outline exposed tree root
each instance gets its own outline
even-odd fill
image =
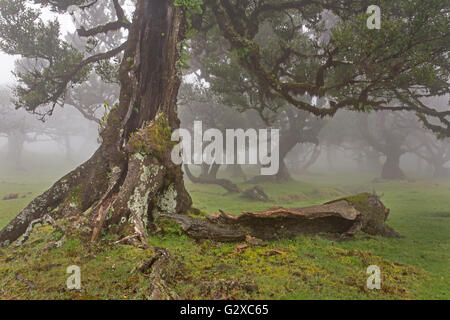
[[[100,193],[104,192],[106,178],[107,166],[102,159],[100,150],[98,151],[86,162],[62,178],[49,189],[41,195],[36,198],[27,206],[4,228],[0,232],[0,246],[7,246],[16,240],[25,233],[31,222],[53,212],[53,217],[68,215],[73,211],[82,212],[90,207]],[[99,173],[103,172],[104,181]],[[79,186],[81,191],[81,186],[83,186],[83,192],[79,191]]]
[[[132,241],[133,241],[137,238],[139,238],[139,235],[137,234],[132,234],[134,235],[127,236],[117,241],[115,241],[115,244],[126,243]]]
[[[233,216],[222,212],[216,215],[211,215],[204,219],[195,218],[188,216],[165,214],[160,217],[173,220],[179,224],[184,232],[195,239],[209,239],[219,241],[244,241],[248,235],[265,240],[272,240],[282,238],[289,238],[301,234],[336,233],[345,238],[354,236],[357,232],[362,231],[371,234],[376,234],[388,237],[396,237],[401,236],[391,228],[384,224],[390,211],[383,204],[377,196],[369,194],[361,194],[356,196],[341,199],[318,206],[288,209],[282,208],[274,208],[260,212],[244,212],[239,216]]]
[[[179,299],[178,293],[171,289],[171,284],[181,271],[181,266],[171,255],[167,249],[158,247],[154,247],[155,253],[151,259],[143,262],[135,270],[149,275],[149,279],[150,283],[149,288],[149,296],[151,300],[175,300]]]
[[[184,170],[188,178],[194,183],[201,184],[205,184],[218,185],[220,186],[229,192],[236,193],[240,193],[242,197],[253,200],[260,201],[268,201],[269,199],[262,188],[258,186],[245,190],[241,190],[236,184],[227,179],[218,179],[216,176],[219,165],[214,164],[210,170],[201,170],[204,171],[201,175],[197,177],[193,175],[188,165],[184,165]]]
[[[248,181],[248,183],[253,184],[276,183],[284,183],[289,182],[294,180],[291,176],[283,160],[283,161],[280,162],[280,167],[278,173],[275,175],[259,175],[252,178]]]
[[[21,239],[16,242],[15,246],[18,247],[22,246],[29,238],[33,230],[35,225],[39,223],[44,224],[42,223],[47,223],[53,226],[54,228],[63,232],[62,228],[58,226],[54,219],[50,216],[47,214],[40,218],[34,220],[30,223]]]
[[[203,184],[207,184],[218,185],[230,192],[237,193],[241,192],[240,191],[239,187],[235,184],[229,180],[225,179],[220,179],[210,175],[204,176],[195,177],[194,174],[190,171],[189,166],[185,165],[184,170],[189,179],[194,183]]]
[[[16,274],[16,279],[25,284],[27,289],[35,289],[36,287],[36,286],[33,282],[29,280],[24,278],[20,273]]]
[[[184,187],[181,168],[171,163],[168,157],[171,148],[165,148],[163,154],[157,152],[144,154],[134,151],[126,155],[127,164],[121,167],[105,164],[100,151],[95,154],[92,159],[59,181],[45,193],[34,200],[14,219],[0,232],[1,245],[7,246],[24,235],[17,245],[22,245],[29,237],[35,224],[42,222],[50,222],[59,218],[74,217],[83,217],[83,226],[92,230],[91,237],[92,242],[97,241],[103,229],[117,234],[122,237],[126,237],[132,234],[137,235],[144,247],[148,247],[147,234],[152,225],[155,216],[160,212],[167,212],[173,214],[181,214],[187,212],[193,202]],[[144,130],[148,130],[158,125],[151,122]],[[99,177],[97,171],[102,171],[103,175]],[[99,189],[93,191],[95,185]]]
[[[171,289],[169,284],[172,280],[173,274],[179,271],[178,266],[175,266],[176,263],[171,256],[169,251],[163,248],[157,248],[157,252],[154,257],[154,262],[152,267],[152,271],[150,275],[150,288],[149,288],[151,300],[174,300],[179,298],[176,292]]]

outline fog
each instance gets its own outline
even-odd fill
[[[367,114],[362,114],[346,111],[339,112],[334,118],[316,119],[314,137],[306,139],[307,131],[303,126],[292,128],[291,118],[285,118],[283,111],[269,128],[257,112],[250,111],[242,113],[213,99],[203,101],[196,90],[192,75],[188,75],[179,98],[179,115],[182,127],[192,131],[194,121],[201,121],[205,129],[216,128],[223,132],[227,129],[270,128],[280,129],[281,135],[278,147],[286,153],[280,155],[281,171],[286,167],[289,174],[299,180],[304,172],[329,172],[348,171],[355,175],[359,172],[370,173],[375,178],[404,178],[411,179],[420,178],[445,177],[450,171],[450,148],[448,139],[439,139],[428,130],[423,128],[418,120],[410,114],[404,113],[393,114],[384,112]],[[85,117],[77,108],[68,104],[63,107],[57,107],[52,115],[44,118],[21,109],[15,110],[12,102],[13,98],[10,90],[11,80],[5,80],[9,85],[3,85],[3,94],[0,109],[0,158],[3,164],[2,172],[14,170],[31,172],[36,169],[33,160],[34,156],[55,158],[62,166],[73,167],[88,159],[96,150],[100,142],[100,124]],[[384,151],[383,146],[401,150],[397,168],[393,168],[394,176],[383,176],[388,159],[391,155]],[[250,176],[257,174],[259,165],[241,165],[240,170],[248,171]],[[310,116],[290,107],[289,116],[295,115],[296,119],[309,119]],[[101,107],[97,107],[96,116],[100,118],[108,113]],[[228,166],[223,165],[218,175],[226,175]],[[445,106],[445,98],[440,97],[436,102]],[[47,164],[41,161],[37,166],[41,168]],[[199,166],[191,166],[194,171],[199,170]],[[49,162],[49,170],[54,162]],[[96,101],[101,105],[103,101]],[[255,146],[248,146],[251,150]],[[398,139],[395,145],[391,144]]]
[[[184,88],[180,91],[179,116],[183,127],[192,130],[193,121],[202,121],[206,128],[217,128],[222,131],[234,128],[278,128],[281,132],[280,148],[284,151],[280,158],[281,168],[286,167],[291,175],[300,175],[305,171],[342,170],[350,170],[355,174],[359,171],[371,172],[376,176],[383,176],[390,155],[384,149],[397,148],[400,153],[399,159],[387,176],[391,175],[395,178],[402,177],[402,170],[413,176],[433,176],[438,171],[446,174],[449,169],[448,140],[439,140],[419,123],[417,119],[405,114],[398,116],[389,113],[379,114],[358,114],[350,112],[338,112],[336,117],[319,120],[288,105],[282,112],[267,115],[272,118],[270,125],[263,117],[268,116],[254,112],[244,112],[223,102],[215,93],[210,93],[210,85],[202,74],[202,70],[190,69],[184,75]],[[14,110],[12,89],[16,80],[12,74],[20,57],[0,53],[0,85],[4,93],[0,108],[3,112],[0,124],[0,157],[6,158],[11,166],[21,170],[33,170],[30,159],[36,154],[52,157],[57,156],[71,166],[89,158],[100,143],[101,119],[109,112],[108,108],[118,102],[119,90],[118,85],[105,85],[95,77],[82,89],[76,89],[64,107],[57,106],[52,115],[43,117],[39,109],[35,115],[22,110]],[[84,15],[57,15],[44,8],[42,18],[47,21],[55,18],[59,20],[63,37],[73,37],[73,45],[78,46],[81,39],[74,33],[76,25]],[[435,99],[442,109],[448,107],[448,95]],[[130,15],[132,3],[124,2],[126,14]],[[316,106],[317,98],[308,96],[304,98]],[[194,56],[191,62],[193,66],[198,66],[202,63]],[[314,137],[308,132],[310,123],[313,123]],[[104,37],[102,42],[115,41]],[[243,168],[252,170],[252,166],[243,166]],[[308,34],[309,30],[304,27],[302,31]],[[364,120],[368,127],[360,126]],[[397,144],[392,146],[394,139]],[[376,139],[379,143],[373,143]],[[293,118],[297,119],[295,124]]]
[[[5,85],[9,85],[13,84],[15,80],[13,75],[12,72],[14,68],[14,61],[17,59],[13,56],[7,55],[3,53],[0,52],[0,85],[4,86]]]

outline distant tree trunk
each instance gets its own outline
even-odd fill
[[[25,136],[22,132],[16,131],[14,131],[9,134],[7,138],[8,142],[7,161],[13,165],[16,169],[21,170],[23,169],[22,162],[22,155],[24,147],[25,140]]]
[[[290,160],[290,165],[297,174],[302,174],[306,172],[312,165],[316,163],[322,152],[321,146],[317,145],[309,146],[309,149],[305,151],[304,150],[296,153],[294,157],[293,155]]]
[[[70,136],[66,135],[64,135],[63,138],[63,142],[65,153],[65,159],[67,160],[71,160],[73,157],[73,152],[71,144]]]
[[[296,130],[290,130],[280,136],[279,149],[279,170],[275,175],[271,176],[264,176],[262,175],[254,177],[251,181],[253,183],[261,183],[273,181],[278,182],[284,182],[292,180],[292,178],[286,165],[285,161],[289,152],[300,142],[300,137]]]
[[[213,179],[217,179],[217,175],[219,170],[221,166],[220,164],[214,163],[211,165],[209,165],[205,163],[204,163],[199,167],[201,167],[200,178],[206,178]]]
[[[450,177],[450,168],[448,168],[444,167],[444,163],[438,162],[439,163],[432,164],[433,168],[433,177],[437,178],[444,177]]]
[[[239,164],[236,164],[232,165],[227,165],[225,171],[225,175],[232,178],[240,178],[246,180],[246,176],[244,171],[243,170],[241,165]]]
[[[292,180],[292,178],[288,169],[285,162],[285,158],[284,158],[280,161],[280,165],[279,170],[275,176],[276,181],[280,182],[284,182]]]
[[[372,172],[379,172],[381,168],[380,158],[378,152],[370,148],[367,148],[364,153],[364,157],[363,160],[365,165],[365,169]]]
[[[210,169],[211,169],[210,165],[208,165],[204,163],[204,164],[201,165],[201,170],[200,177],[205,178],[209,177],[214,178],[216,178],[216,173],[215,175],[212,171],[210,174]],[[217,174],[217,171],[216,172]]]
[[[281,136],[280,141],[280,165],[278,173],[276,175],[276,181],[287,181],[292,180],[292,178],[287,167],[285,162],[288,154],[300,141],[299,140],[300,138],[298,133],[294,130],[290,130],[287,134]]]
[[[386,160],[384,164],[382,169],[381,178],[386,179],[403,179],[405,178],[405,174],[403,172],[400,167],[400,159],[402,154],[398,152],[390,152],[386,154]]]
[[[0,233],[0,244],[7,245],[21,236],[32,221],[50,212],[54,216],[58,217],[71,215],[80,217],[84,224],[92,230],[90,237],[95,242],[104,228],[122,237],[134,236],[147,246],[147,231],[151,227],[155,212],[178,214],[186,213],[192,203],[191,199],[184,186],[181,166],[174,165],[170,158],[173,144],[170,140],[171,132],[180,126],[176,111],[177,94],[181,82],[179,64],[181,45],[185,32],[185,18],[182,8],[174,5],[173,1],[159,0],[138,0],[119,76],[121,85],[119,106],[110,113],[105,130],[101,133],[102,143],[97,152],[86,162],[60,180],[46,192],[34,200],[12,221]],[[87,218],[82,217],[82,212],[89,212]]]
[[[434,153],[430,150],[428,150],[427,154],[423,156],[418,158],[418,161],[422,160],[423,158],[426,162],[427,166],[429,169],[429,171],[432,171],[433,177],[437,178],[442,177],[449,177],[450,175],[450,168],[446,168],[445,165],[448,162],[445,151]]]
[[[326,158],[329,169],[334,170],[334,164],[336,160],[335,154],[337,154],[332,146],[328,146],[327,150],[326,151]]]
[[[377,151],[385,155],[386,159],[383,165],[381,173],[381,178],[390,180],[403,179],[406,177],[400,167],[400,157],[407,151],[402,147],[404,144],[406,139],[406,135],[404,135],[395,127],[387,125],[386,113],[382,113],[378,115],[377,122],[377,126],[380,131],[381,138],[376,137],[371,135],[367,129],[369,126],[367,116],[365,119],[365,123],[363,123],[364,135],[369,144]]]

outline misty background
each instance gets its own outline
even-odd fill
[[[288,106],[276,114],[268,115],[269,121],[253,110],[240,110],[227,104],[210,92],[208,83],[196,73],[197,62],[194,57],[191,69],[185,72],[184,83],[179,96],[179,116],[184,128],[191,129],[195,120],[202,120],[204,129],[217,128],[221,130],[237,128],[277,128],[281,130],[280,145],[280,171],[277,179],[281,180],[302,174],[307,171],[341,170],[372,173],[375,178],[389,178],[396,179],[424,177],[450,177],[450,145],[448,139],[439,139],[421,125],[413,115],[406,113],[379,112],[370,114],[341,111],[333,118],[319,119]],[[57,107],[51,117],[45,117],[22,110],[15,110],[12,89],[16,83],[12,71],[19,71],[27,65],[26,59],[20,60],[16,57],[0,53],[0,160],[2,164],[0,174],[13,170],[22,172],[33,171],[47,165],[49,170],[55,163],[46,161],[36,162],[35,157],[50,157],[63,166],[73,168],[89,158],[99,145],[99,133],[105,116],[118,100],[119,85],[106,83],[93,75],[90,81],[73,91],[63,108]],[[81,50],[84,44],[76,34],[72,18],[67,15],[57,15],[63,31]],[[243,170],[252,174],[258,171],[251,166],[223,166],[215,170],[218,175],[243,176]],[[448,107],[448,96],[428,99],[442,110]],[[47,12],[47,18],[54,18],[54,14]]]

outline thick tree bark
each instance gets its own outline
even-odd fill
[[[178,223],[186,234],[197,239],[209,239],[219,241],[243,241],[249,236],[265,240],[270,240],[293,237],[302,234],[337,233],[343,238],[351,237],[360,231],[375,235],[390,237],[399,237],[400,235],[384,223],[390,213],[377,196],[369,194],[361,194],[356,196],[341,199],[318,206],[288,209],[282,208],[274,208],[260,212],[245,212],[239,216],[234,216],[223,213],[209,216],[205,219],[194,218],[189,216],[173,215],[162,215],[161,218],[169,219]]]
[[[91,240],[97,240],[101,230],[105,228],[122,236],[136,235],[142,242],[143,246],[147,245],[146,235],[155,215],[160,212],[178,214],[186,212],[193,202],[184,187],[181,166],[177,166],[172,163],[170,156],[173,145],[170,140],[171,132],[180,126],[176,113],[176,101],[179,87],[181,82],[179,64],[181,45],[185,32],[185,17],[181,8],[174,5],[172,1],[158,0],[138,0],[132,25],[130,29],[127,45],[119,75],[121,86],[119,106],[110,112],[106,129],[101,133],[102,143],[99,149],[91,159],[63,178],[42,195],[34,200],[12,221],[0,233],[0,244],[7,245],[16,240],[27,228],[30,222],[47,214],[58,217],[73,215],[83,219],[81,213],[86,212],[87,218],[85,223],[92,231]]]

